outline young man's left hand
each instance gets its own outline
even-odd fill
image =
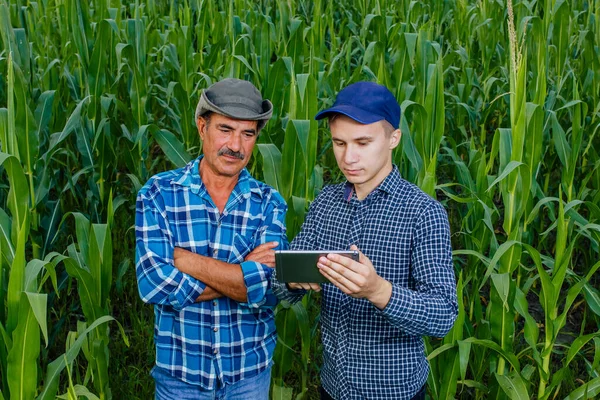
[[[327,257],[321,257],[317,265],[323,275],[333,284],[346,294],[356,298],[365,298],[371,302],[380,309],[385,308],[392,294],[392,284],[377,274],[371,261],[363,253],[358,250],[357,246],[352,245],[350,249],[359,251],[359,260],[355,261],[350,258],[336,254],[328,254]]]

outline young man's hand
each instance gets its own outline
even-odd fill
[[[333,284],[343,292],[355,298],[365,298],[371,302],[380,309],[385,308],[392,294],[392,284],[377,274],[371,261],[363,253],[359,251],[359,261],[355,261],[350,258],[336,254],[328,254],[327,257],[321,257],[317,265],[324,276]],[[352,245],[350,250],[358,250],[357,246]]]
[[[245,261],[253,261],[261,263],[273,268],[275,267],[275,252],[273,249],[279,245],[279,243],[275,241],[271,242],[268,242],[258,246],[253,250],[245,257]]]

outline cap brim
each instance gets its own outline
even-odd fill
[[[369,124],[377,122],[385,119],[385,117],[371,113],[350,105],[339,105],[323,110],[316,114],[315,120],[319,120],[324,118],[331,114],[335,113],[342,114],[362,124]]]

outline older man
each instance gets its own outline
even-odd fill
[[[155,322],[156,365],[152,372],[156,385],[156,399],[268,399],[271,363],[276,340],[273,309],[277,301],[270,288],[269,281],[274,261],[274,247],[287,248],[284,220],[287,208],[283,199],[274,189],[252,178],[245,168],[248,162],[260,131],[272,115],[272,106],[250,82],[234,79],[226,79],[212,85],[202,93],[196,112],[196,122],[203,145],[203,155],[182,168],[161,173],[151,178],[138,194],[136,216],[136,269],[140,295],[143,301],[154,304]]]
[[[450,234],[447,215],[441,204],[401,177],[397,167],[392,162],[392,153],[399,143],[401,134],[399,127],[401,109],[392,93],[386,87],[370,82],[357,82],[340,91],[333,106],[317,114],[316,119],[328,118],[334,155],[347,182],[325,187],[313,202],[300,232],[290,246],[295,249],[330,250],[360,249],[359,261],[333,254],[320,258],[318,265],[321,272],[331,283],[323,285],[321,324],[323,356],[321,400],[395,399],[424,400],[429,367],[424,352],[423,335],[443,337],[452,326],[457,314],[456,287],[451,255]],[[288,287],[274,279],[274,291],[281,298],[293,302],[298,301],[306,290],[322,290],[319,285],[311,282],[293,283]]]

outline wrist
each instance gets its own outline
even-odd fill
[[[380,277],[380,281],[376,289],[373,293],[368,299],[375,306],[380,309],[384,309],[387,305],[391,297],[392,293],[392,283]]]

